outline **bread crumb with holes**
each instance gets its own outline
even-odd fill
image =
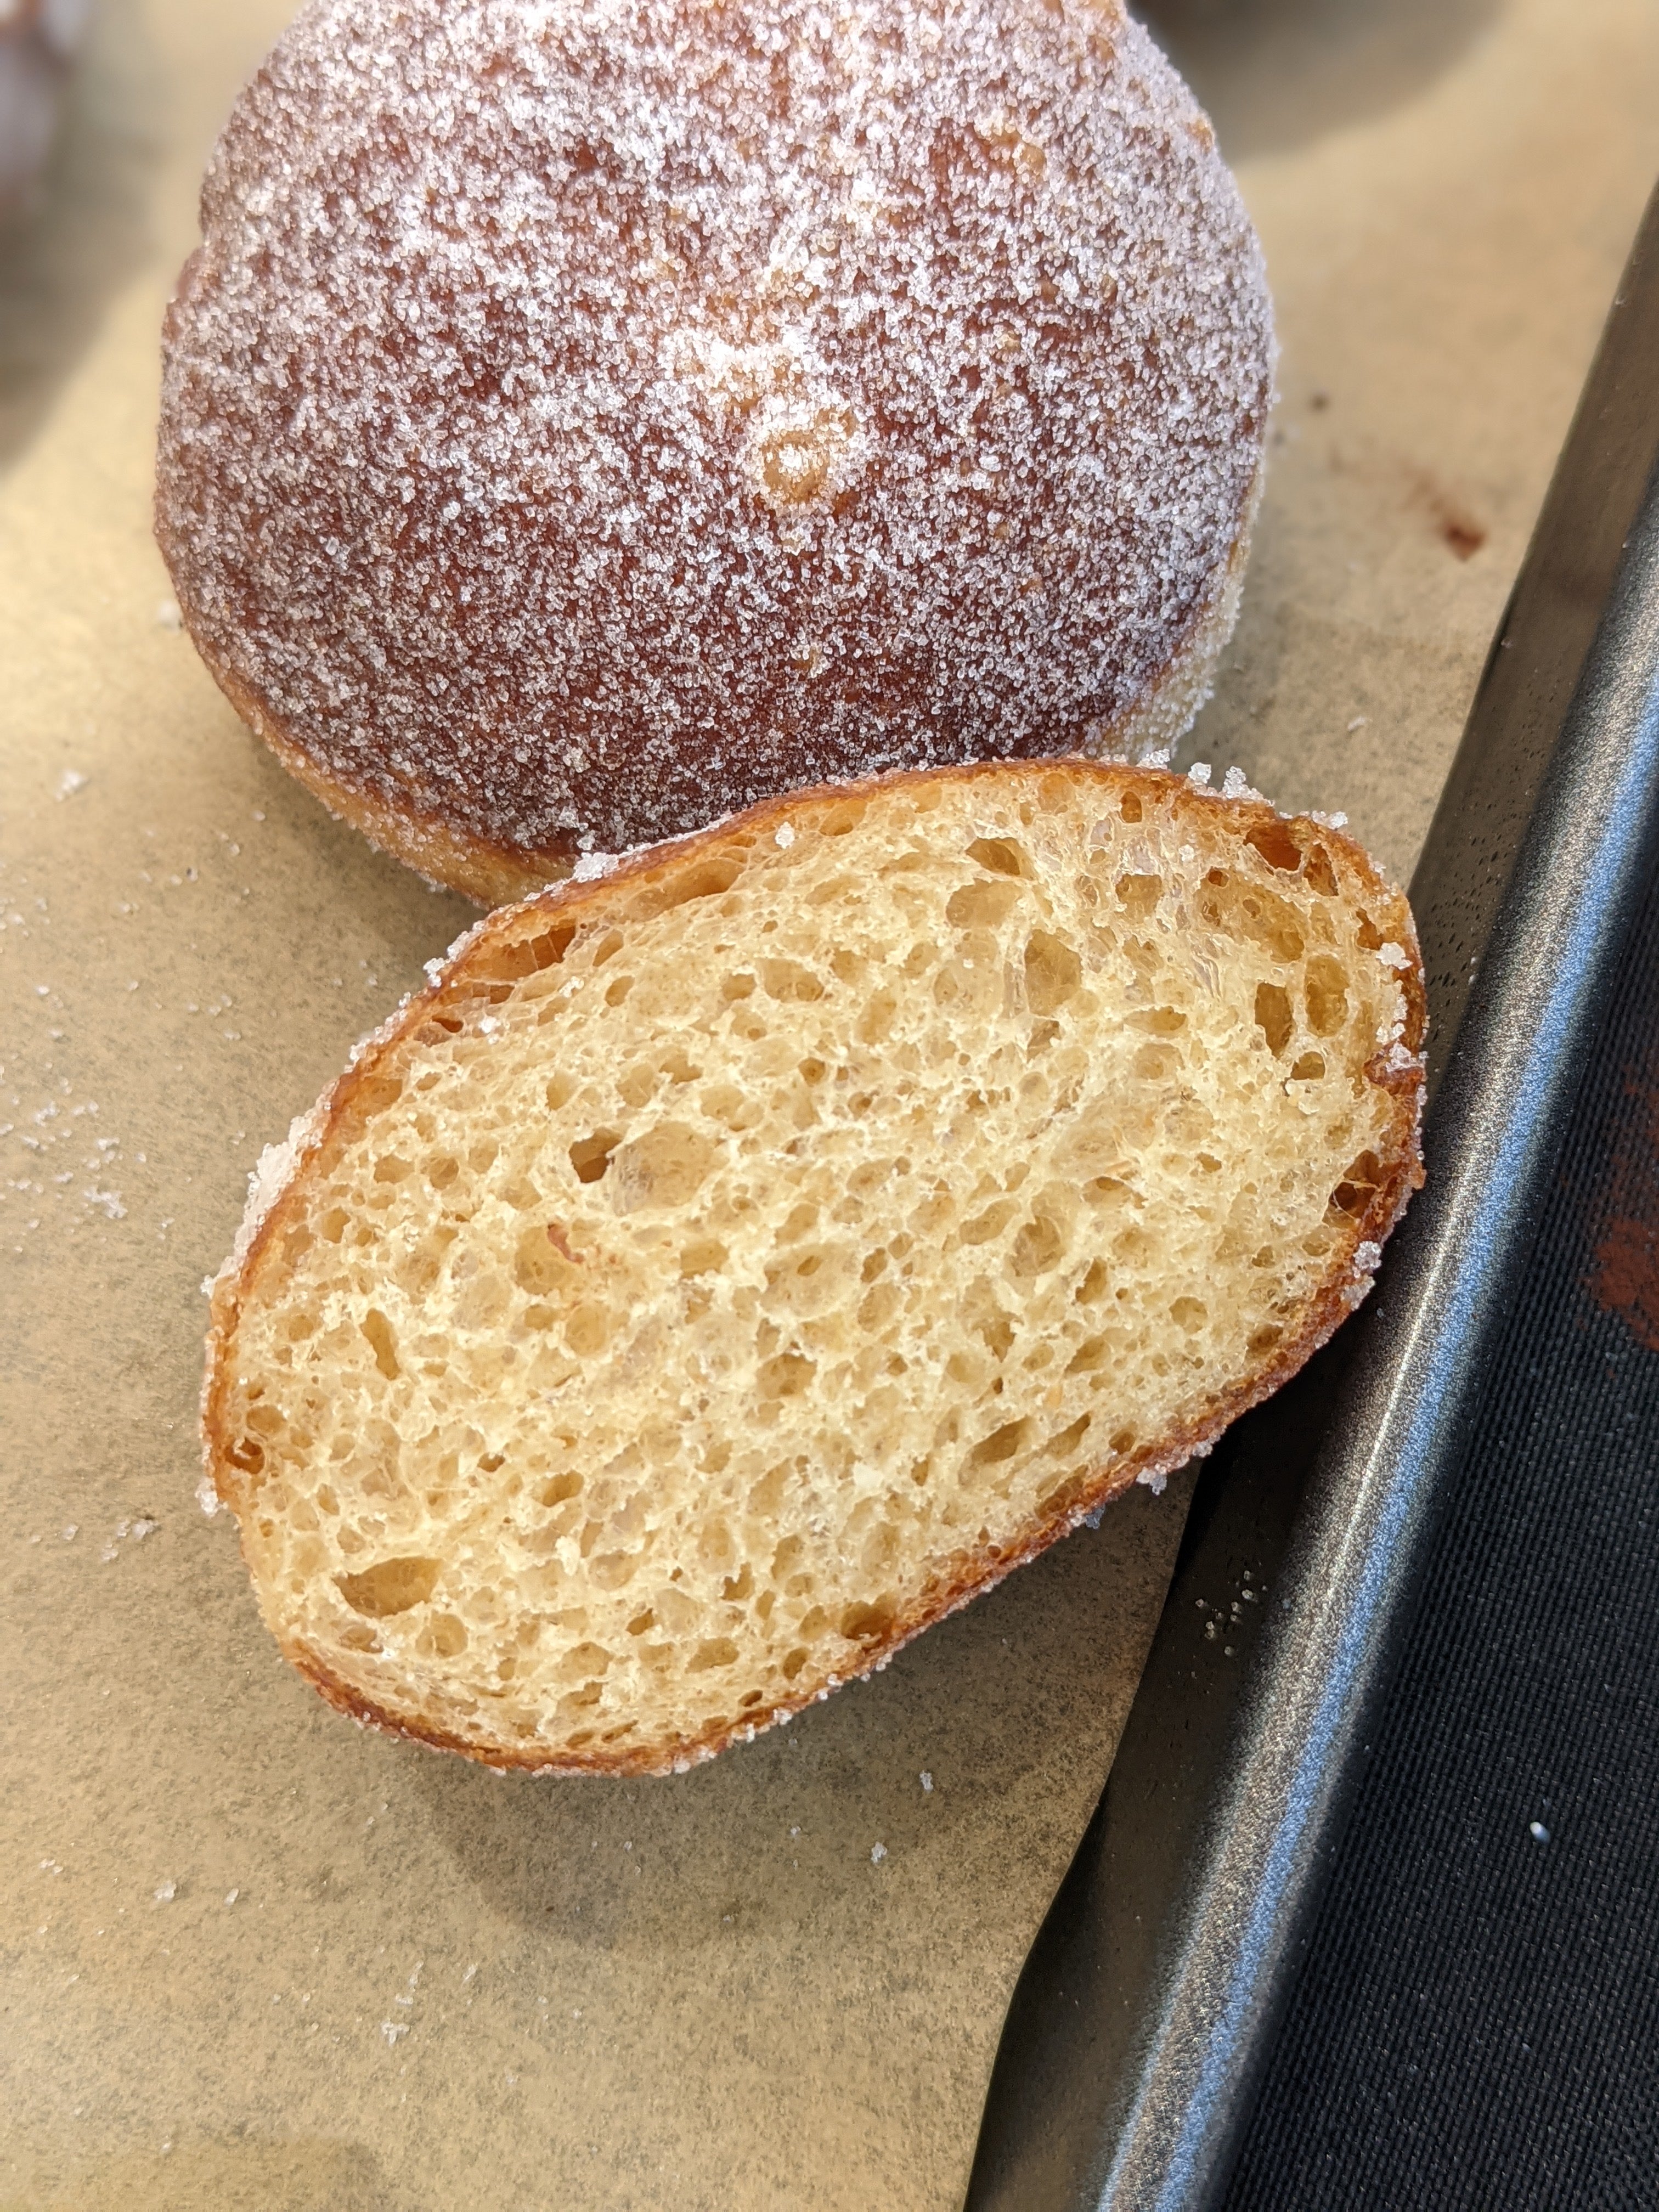
[[[471,933],[258,1170],[238,1247],[216,1284],[204,1410],[208,1495],[234,1507],[259,1603],[285,1654],[335,1704],[362,1718],[505,1767],[619,1773],[682,1769],[858,1677],[1139,1480],[1156,1485],[1298,1366],[1362,1297],[1419,1173],[1423,987],[1407,903],[1340,832],[1166,773],[1073,761],[945,770],[799,794],[497,913]]]

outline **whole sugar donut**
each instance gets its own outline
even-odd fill
[[[1271,314],[1258,245],[1203,113],[1146,34],[1109,0],[313,0],[240,99],[205,179],[202,233],[167,319],[156,525],[188,627],[223,690],[289,768],[340,813],[428,875],[491,903],[569,871],[580,857],[675,835],[790,787],[961,760],[1082,751],[1141,758],[1182,732],[1232,624],[1260,474],[1272,368]]]

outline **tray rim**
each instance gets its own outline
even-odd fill
[[[1536,1231],[1539,1191],[1553,1164],[1624,935],[1659,851],[1659,191],[1650,202],[1517,581],[1498,628],[1411,889],[1431,979],[1430,1181],[1388,1251],[1373,1302],[1279,1399],[1241,1424],[1201,1475],[1166,1605],[1103,1798],[1020,1976],[1003,2031],[966,2201],[971,2212],[1169,2212],[1215,2203],[1225,2187],[1365,1757],[1365,1733],[1404,1650],[1441,1498],[1476,1408],[1485,1359]],[[1194,1613],[1251,1554],[1271,1557],[1274,1601],[1232,1633],[1243,1663],[1222,1673],[1198,1646]]]

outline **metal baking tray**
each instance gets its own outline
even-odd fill
[[[1650,201],[1411,886],[1430,983],[1428,1182],[1388,1249],[1371,1301],[1287,1389],[1233,1429],[1201,1473],[1169,1596],[1104,1793],[1024,1968],[1006,2021],[967,2195],[968,2212],[1194,2212],[1224,2191],[1362,1765],[1366,1732],[1411,1633],[1419,1574],[1470,1424],[1487,1356],[1525,1264],[1581,1069],[1637,899],[1659,860],[1659,193]]]

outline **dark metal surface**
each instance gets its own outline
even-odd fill
[[[1170,1595],[1104,1796],[1024,1969],[1005,2027],[968,2197],[969,2212],[1165,2212],[1209,2203],[1225,2181],[1253,2089],[1362,1758],[1366,1725],[1411,1631],[1413,1590],[1441,1492],[1468,1428],[1486,1351],[1535,1232],[1537,1205],[1622,939],[1659,848],[1659,195],[1648,211],[1412,885],[1431,986],[1430,1182],[1389,1247],[1371,1303],[1283,1394],[1233,1430],[1201,1477]]]

